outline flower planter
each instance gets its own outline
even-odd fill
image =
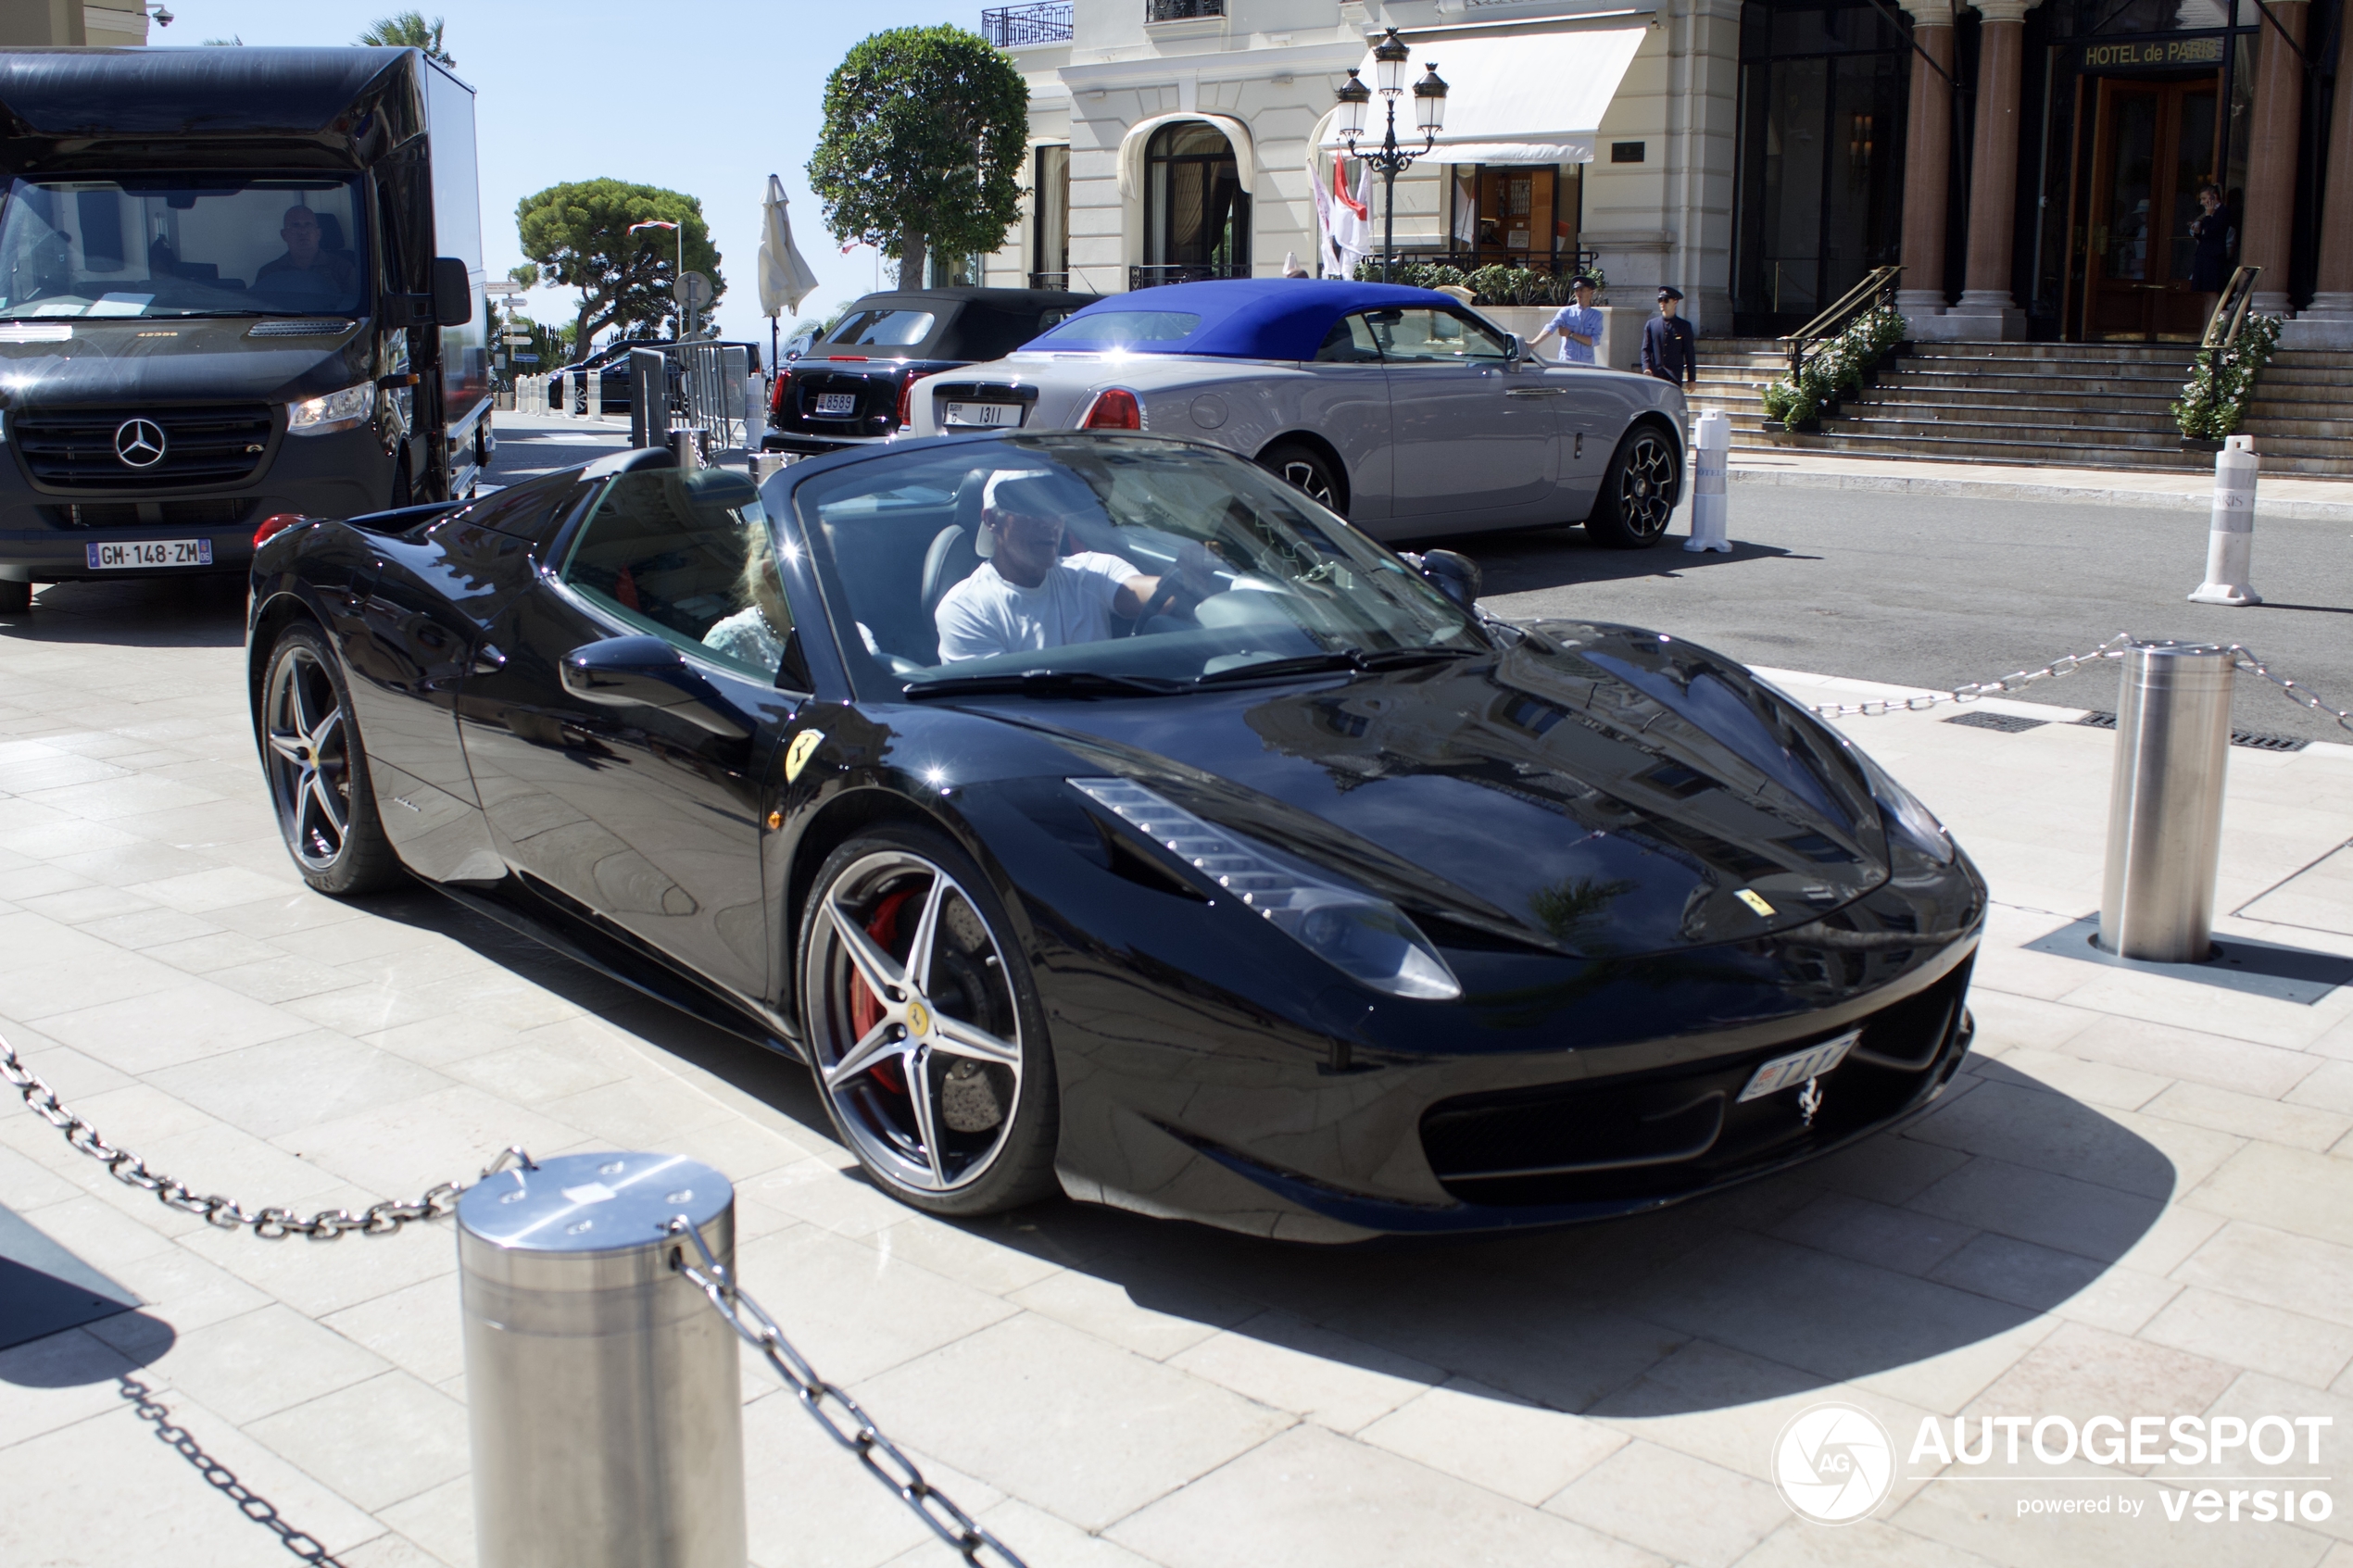
[[[2208,453],[2218,453],[2224,449],[2223,440],[2183,435],[2180,439],[2180,448],[2183,450]]]

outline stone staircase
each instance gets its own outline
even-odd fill
[[[2209,470],[2211,454],[2183,450],[2170,407],[2185,380],[2193,350],[2186,345],[1922,343],[1889,375],[1843,401],[1839,416],[1824,416],[1820,434],[1765,433],[1760,390],[1785,369],[1785,352],[1773,339],[1703,339],[1694,409],[1720,408],[1731,418],[1733,452],[1793,451],[1962,463],[2041,465],[2085,468]],[[2353,352],[2280,351],[2263,373],[2242,432],[2254,436],[2266,472],[2353,476]]]

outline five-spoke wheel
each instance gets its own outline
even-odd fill
[[[285,632],[272,653],[258,721],[263,762],[281,832],[306,881],[322,892],[344,895],[384,885],[398,877],[396,861],[381,828],[366,787],[366,765],[328,646],[315,631],[299,625]]]
[[[1680,494],[1681,469],[1680,456],[1670,436],[1653,425],[1644,422],[1624,436],[1607,469],[1586,527],[1599,542],[1617,548],[1638,548],[1652,545],[1664,535]]]
[[[864,834],[836,851],[821,872],[803,917],[800,969],[803,1006],[817,1080],[836,1124],[864,1168],[896,1196],[935,1212],[972,1214],[1010,1207],[1052,1191],[1053,1083],[1034,993],[1000,904],[976,867],[947,842],[919,829]]]
[[[1303,443],[1287,440],[1267,448],[1257,459],[1261,467],[1330,511],[1345,515],[1348,499],[1341,478],[1322,453]]]

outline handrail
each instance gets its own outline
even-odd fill
[[[2201,342],[2201,348],[2225,348],[2236,340],[2248,313],[2255,282],[2264,270],[2260,266],[2242,266],[2235,269],[2221,295],[2206,327]]]
[[[1808,323],[1780,340],[1790,345],[1790,375],[1793,383],[1801,373],[1807,345],[1835,334],[1855,317],[1876,306],[1892,306],[1896,281],[1903,269],[1899,263],[1879,267]]]

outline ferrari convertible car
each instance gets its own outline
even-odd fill
[[[990,1212],[1054,1193],[1302,1240],[1489,1229],[1613,1215],[1709,1191],[1835,1148],[1919,1111],[1942,1091],[1969,1047],[1965,990],[1986,906],[1983,883],[1931,814],[1838,734],[1727,659],[1652,631],[1562,621],[1511,626],[1476,609],[1476,570],[1459,557],[1399,558],[1242,458],[1160,437],[1029,433],[910,442],[809,459],[766,481],[629,451],[454,507],[341,521],[272,518],[253,569],[248,672],[255,733],[284,842],[312,887],[344,897],[415,877],[809,1065],[841,1137],[883,1190],[943,1215]]]
[[[1382,541],[1582,521],[1597,542],[1617,548],[1647,547],[1663,536],[1680,493],[1686,408],[1680,389],[1656,379],[1586,365],[1552,365],[1452,296],[1424,289],[1337,280],[1261,279],[1182,283],[1101,298],[1000,360],[946,372],[913,384],[907,428],[919,434],[1011,429],[1142,431],[1208,442],[1250,458]]]

